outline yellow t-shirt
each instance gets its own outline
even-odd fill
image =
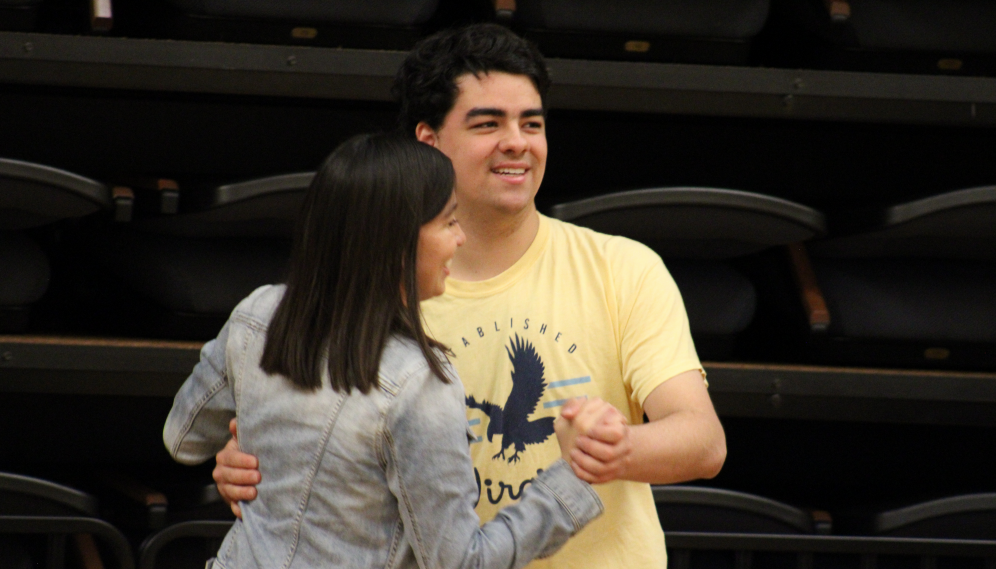
[[[515,501],[534,476],[561,456],[552,423],[566,399],[579,396],[601,397],[628,416],[632,424],[643,423],[642,401],[661,383],[683,372],[701,368],[690,336],[686,313],[677,287],[658,256],[647,247],[626,238],[606,235],[541,216],[538,235],[522,258],[499,276],[480,282],[448,280],[446,294],[421,304],[428,332],[455,352],[454,363],[468,393],[468,424],[479,440],[470,447],[481,494],[476,509],[483,522],[492,519],[501,508]],[[660,569],[667,564],[664,541],[649,484],[618,481],[594,486],[605,505],[605,513],[549,559],[534,561],[530,568]]]

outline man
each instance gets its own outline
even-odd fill
[[[615,405],[632,423],[622,439],[606,441],[580,436],[570,461],[579,477],[596,484],[607,513],[550,558],[530,567],[664,567],[666,554],[649,483],[664,484],[716,476],[725,460],[725,436],[709,399],[679,293],[659,257],[644,246],[626,239],[602,235],[539,215],[534,200],[543,178],[547,154],[544,99],[549,83],[542,58],[533,46],[498,25],[480,25],[438,34],[418,44],[398,72],[395,88],[400,100],[402,126],[420,141],[438,148],[453,161],[461,224],[467,239],[452,261],[446,295],[422,304],[429,333],[455,351],[454,362],[466,387],[469,427],[478,440],[470,448],[481,491],[477,508],[482,520],[490,520],[501,507],[515,500],[539,469],[557,456],[558,448],[549,423],[566,401],[578,397],[598,397]],[[232,500],[252,499],[259,476],[255,460],[230,443],[219,455],[215,476],[223,496]],[[577,167],[613,167],[608,162]],[[564,415],[578,412],[573,404]]]

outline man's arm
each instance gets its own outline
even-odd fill
[[[216,456],[216,465],[213,474],[219,493],[230,506],[237,517],[241,517],[240,501],[253,501],[257,495],[256,485],[261,481],[261,475],[258,469],[258,459],[253,455],[241,452],[237,439],[237,419],[231,419],[229,426],[232,437],[223,449]],[[599,399],[595,398],[584,403],[578,398],[565,405],[563,418],[570,421],[569,431],[597,436],[601,442],[596,444],[606,446],[613,459],[617,460],[628,439],[629,429],[624,416],[609,404]],[[584,435],[564,435],[562,426],[557,432],[558,439],[563,449],[565,437],[576,444]],[[587,456],[585,462],[592,469],[597,460]],[[576,473],[584,471],[571,464]]]
[[[571,462],[577,476],[590,483],[602,483],[617,479],[621,479],[659,484],[670,484],[696,479],[716,477],[726,458],[725,434],[713,407],[700,372],[696,370],[690,370],[667,380],[652,391],[642,405],[650,422],[640,425],[628,427],[628,435],[614,442],[605,442],[597,429],[592,431],[590,436],[578,436]]]

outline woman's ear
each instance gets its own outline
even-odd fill
[[[415,135],[417,140],[436,148],[438,144],[438,137],[436,132],[424,121],[423,122],[419,122],[415,128]]]

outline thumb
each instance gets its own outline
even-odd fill
[[[583,405],[584,399],[579,397],[575,397],[567,401],[562,408],[560,415],[566,419],[571,420],[577,416]]]
[[[230,420],[229,425],[229,430],[233,438],[237,440],[237,420],[238,419],[234,418]]]

